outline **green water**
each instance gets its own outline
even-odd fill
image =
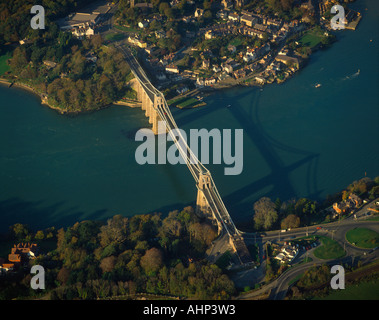
[[[236,88],[218,92],[206,99],[208,106],[191,110],[171,110],[178,125],[186,130],[193,128],[244,128],[244,170],[240,176],[223,176],[224,164],[208,166],[233,219],[240,222],[251,218],[254,201],[265,195],[274,199],[278,197],[284,200],[296,197],[308,197],[319,201],[329,194],[339,191],[354,180],[367,176],[374,178],[379,175],[379,97],[378,60],[379,46],[378,27],[379,3],[373,0],[356,2],[353,6],[362,13],[363,17],[356,31],[345,31],[338,34],[339,41],[328,50],[315,53],[306,67],[283,85],[269,85],[262,91],[256,88]],[[84,219],[105,219],[115,214],[132,215],[157,211],[165,213],[172,209],[194,204],[196,193],[194,182],[187,168],[182,165],[137,165],[134,155],[138,143],[134,141],[134,134],[140,127],[150,127],[142,110],[116,106],[94,113],[70,117],[61,115],[41,105],[38,98],[19,89],[0,87],[0,230],[6,230],[9,225],[18,222],[27,223],[32,227],[65,226]],[[314,87],[317,82],[323,85],[319,88]]]

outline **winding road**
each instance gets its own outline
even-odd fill
[[[289,240],[307,235],[326,236],[338,242],[344,249],[346,253],[343,258],[326,260],[317,258],[312,252],[316,249],[312,249],[306,253],[312,258],[311,262],[294,265],[270,283],[250,293],[239,296],[238,299],[245,300],[252,300],[270,291],[269,300],[283,300],[285,297],[290,286],[291,281],[311,267],[325,264],[329,265],[344,264],[351,264],[355,262],[359,259],[363,265],[374,261],[379,258],[379,250],[367,249],[357,247],[351,244],[347,241],[345,236],[348,231],[358,227],[367,228],[375,231],[379,233],[379,221],[372,221],[368,220],[366,215],[368,208],[374,204],[378,199],[363,207],[356,213],[357,219],[355,219],[353,215],[343,220],[326,224],[304,228],[299,228],[283,233],[279,231],[271,231],[264,234],[244,234],[246,239],[248,236],[262,247],[269,241],[280,240]],[[249,275],[249,271],[241,272],[245,279],[254,278],[254,272],[259,272],[256,270],[251,270]],[[305,252],[301,252],[295,261],[301,260]]]

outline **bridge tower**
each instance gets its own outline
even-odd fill
[[[152,99],[139,82],[136,87],[137,95],[137,99],[142,102],[140,107],[145,111],[145,115],[148,119],[149,123],[152,124],[152,130],[156,136],[158,133],[158,122],[160,121],[160,117],[157,111],[158,109],[163,110],[164,102],[162,97],[154,94]]]
[[[221,222],[216,218],[214,210],[212,210],[204,193],[205,189],[210,189],[212,188],[211,179],[209,175],[207,174],[200,174],[198,183],[197,188],[198,189],[196,205],[196,214],[200,216],[206,216],[210,218],[211,218],[213,224],[216,224],[218,229],[218,234],[220,234],[222,227]]]
[[[164,102],[162,97],[157,95],[154,95],[154,103],[153,101],[151,116],[152,130],[157,136],[158,132],[158,122],[161,120],[159,115],[157,111],[158,109],[162,110],[164,105]]]

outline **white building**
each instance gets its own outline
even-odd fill
[[[81,40],[82,39],[85,37],[90,37],[94,35],[95,33],[93,28],[88,26],[82,26],[80,27],[76,27],[72,30],[72,34],[76,37]]]
[[[146,26],[147,28],[149,24],[148,21],[144,20],[142,22],[141,20],[138,24],[138,27],[142,29],[146,28]]]

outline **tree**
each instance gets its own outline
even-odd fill
[[[267,230],[272,227],[273,224],[277,221],[278,215],[276,209],[275,203],[273,203],[268,197],[264,197],[254,203],[254,209],[255,213],[254,216],[255,228],[258,229],[265,228],[263,229]]]
[[[292,228],[296,228],[300,226],[300,218],[297,216],[293,214],[291,214],[282,220],[281,224],[281,228],[284,229]]]
[[[103,248],[111,244],[119,244],[124,242],[127,238],[127,231],[128,219],[120,215],[117,215],[107,221],[107,225],[101,227],[99,235],[100,239],[100,243]]]
[[[59,270],[59,271],[57,275],[57,280],[63,285],[65,285],[68,281],[70,276],[70,272],[67,268],[63,267]]]
[[[11,233],[12,238],[14,238],[18,241],[20,241],[26,238],[30,234],[27,225],[19,223],[15,223],[17,224],[12,225],[9,229]]]
[[[160,250],[156,248],[152,248],[148,250],[147,250],[144,256],[143,255],[140,261],[141,267],[145,270],[146,274],[150,274],[150,273],[158,271],[158,270],[163,264],[163,256]]]
[[[171,236],[179,237],[181,234],[183,227],[179,221],[177,219],[178,211],[174,211],[169,213],[168,217],[167,217],[163,220],[162,227],[162,232]]]
[[[37,231],[35,235],[35,239],[39,240],[43,240],[45,236],[43,231],[42,230],[38,230],[40,231]]]
[[[162,14],[166,13],[165,12],[165,10],[170,9],[170,7],[168,3],[166,2],[162,2],[161,4],[160,2],[159,8],[159,12]]]
[[[27,62],[26,54],[25,50],[24,50],[19,47],[18,47],[14,50],[13,55],[13,56],[10,63],[11,68],[18,72],[23,69],[27,65],[28,61]]]
[[[111,272],[114,269],[117,259],[115,256],[110,256],[101,260],[100,265],[100,267],[103,273],[107,272]]]

